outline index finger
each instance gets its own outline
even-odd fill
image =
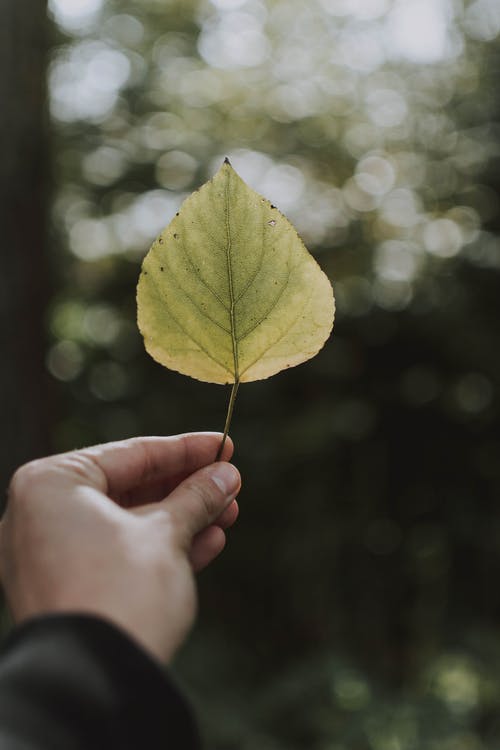
[[[108,443],[87,448],[80,452],[90,457],[101,469],[107,480],[107,493],[113,496],[156,481],[161,481],[180,474],[189,474],[213,462],[217,453],[222,437],[221,433],[209,432],[198,432],[164,437],[140,437]],[[229,460],[233,452],[233,442],[228,438],[221,458],[225,461]]]

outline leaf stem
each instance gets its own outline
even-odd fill
[[[220,461],[225,444],[228,434],[230,426],[235,402],[238,389],[240,382],[238,377],[233,384],[229,401],[226,418],[223,436],[215,461]]]

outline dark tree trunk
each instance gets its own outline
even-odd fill
[[[47,196],[46,143],[46,92],[45,85],[47,28],[45,0],[1,0],[0,5],[0,358],[0,480],[5,487],[11,472],[21,463],[48,450],[48,403],[47,380],[44,364],[44,321],[47,293],[46,225],[45,221]]]

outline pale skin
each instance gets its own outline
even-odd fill
[[[133,438],[36,460],[18,469],[10,484],[7,509],[0,525],[0,570],[7,601],[15,623],[49,613],[83,613],[96,615],[116,624],[161,662],[168,663],[188,634],[196,616],[197,598],[194,573],[207,566],[225,547],[225,530],[233,524],[239,514],[236,499],[241,483],[239,472],[229,461],[234,448],[228,439],[220,462],[213,463],[222,437],[217,433],[194,433],[170,437]]]

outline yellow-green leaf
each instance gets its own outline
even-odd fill
[[[287,367],[296,365],[314,356],[324,344],[332,329],[334,314],[333,292],[329,280],[309,253],[290,222],[271,204],[245,184],[226,160],[218,173],[185,201],[177,215],[155,241],[144,260],[137,291],[138,323],[147,350],[154,359],[169,368],[203,381],[218,383],[246,382],[266,378]]]

